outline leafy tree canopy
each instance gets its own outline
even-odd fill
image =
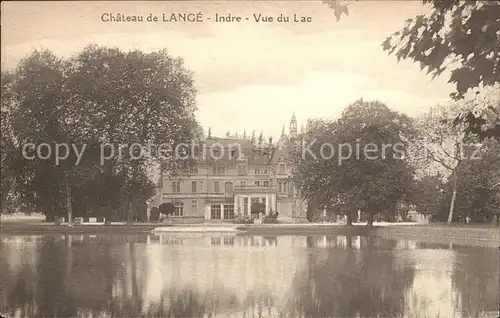
[[[456,100],[464,98],[468,92],[478,93],[483,88],[497,85],[500,81],[500,1],[489,1],[423,0],[424,4],[429,4],[431,8],[428,14],[423,14],[407,20],[404,28],[394,33],[383,42],[383,49],[396,56],[398,60],[409,59],[420,63],[422,70],[427,68],[427,73],[435,77],[441,75],[446,69],[450,71],[449,83],[456,83],[456,91],[451,94],[452,98]],[[466,131],[477,135],[483,138],[490,137],[500,138],[500,111],[487,105],[477,105],[476,110],[470,109],[457,115],[457,122],[465,122],[469,124]]]
[[[321,206],[341,206],[343,211],[349,210],[354,213],[359,209],[371,215],[375,213],[393,213],[398,202],[402,200],[413,178],[413,169],[404,158],[397,155],[398,145],[402,153],[407,144],[405,136],[409,136],[414,133],[412,122],[408,117],[391,110],[382,103],[359,100],[346,108],[341,117],[336,122],[312,121],[302,139],[302,144],[295,156],[295,166],[294,181],[302,190],[307,200],[315,202]]]
[[[456,84],[456,91],[449,95],[456,100],[464,98],[468,92],[475,94],[487,87],[497,86],[500,82],[500,1],[494,1],[422,0],[423,4],[429,6],[428,12],[406,20],[406,25],[400,30],[387,37],[382,44],[383,49],[396,56],[398,60],[409,59],[420,63],[421,69],[427,69],[427,73],[434,78],[446,71],[450,71],[449,82]],[[500,105],[476,105],[457,114],[455,123],[463,122],[467,124],[464,132],[476,135],[482,138],[495,138],[500,139]],[[337,21],[344,15],[349,15],[348,2],[337,0],[325,0],[322,2],[332,8]]]

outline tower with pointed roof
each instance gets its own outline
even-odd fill
[[[291,139],[295,139],[298,136],[297,131],[297,121],[295,115],[295,113],[293,113],[290,123],[289,130],[289,134]]]

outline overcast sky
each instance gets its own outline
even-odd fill
[[[453,87],[446,83],[447,76],[433,80],[410,61],[397,62],[396,58],[381,50],[381,44],[385,37],[404,26],[404,21],[425,9],[420,1],[361,1],[349,5],[350,14],[337,22],[332,9],[318,1],[277,1],[179,2],[2,2],[1,61],[2,69],[14,67],[20,59],[35,49],[48,48],[58,55],[67,56],[76,53],[90,43],[119,47],[126,50],[134,48],[150,51],[166,47],[172,55],[182,57],[187,67],[195,72],[195,80],[199,90],[198,103],[198,117],[205,129],[212,127],[212,135],[225,135],[226,131],[256,131],[257,135],[263,130],[265,135],[279,136],[284,123],[288,131],[289,120],[294,110],[300,127],[309,118],[339,116],[345,106],[359,98],[382,100],[393,109],[412,115],[418,114],[435,104],[446,100]],[[160,15],[180,12],[202,12],[205,17],[212,17],[212,22],[192,23],[105,23],[101,21],[102,13],[120,13],[130,15]],[[274,16],[282,13],[288,16],[311,16],[312,23],[257,23],[252,21],[253,13]],[[240,23],[214,23],[214,13],[238,15],[251,18]]]

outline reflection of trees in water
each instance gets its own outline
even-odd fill
[[[457,251],[461,252],[456,265],[452,273],[452,280],[454,288],[458,291],[460,304],[456,305],[461,307],[463,317],[477,317],[481,316],[481,312],[487,311],[492,312],[500,312],[500,288],[498,276],[492,276],[492,273],[498,275],[500,267],[500,251],[493,248],[464,248],[457,248]]]
[[[8,264],[9,260],[2,257],[0,267],[2,271],[1,308],[12,316],[29,317],[64,317],[95,316],[136,317],[144,316],[179,317],[198,317],[208,313],[216,314],[230,312],[235,308],[239,312],[249,310],[256,314],[273,305],[272,293],[261,290],[244,294],[242,300],[238,300],[235,294],[220,288],[208,291],[199,291],[194,288],[178,288],[169,286],[161,291],[159,302],[148,304],[144,298],[145,261],[139,251],[142,247],[132,243],[122,244],[72,244],[65,240],[51,238],[40,242],[38,257],[34,263],[26,262],[27,254],[20,254],[24,261],[19,269],[10,270]]]
[[[391,253],[369,248],[370,241],[361,242],[362,248],[358,250],[348,247],[352,245],[352,237],[347,237],[347,248],[322,249],[308,255],[308,267],[297,274],[294,281],[293,294],[288,305],[290,316],[324,317],[328,316],[341,317],[357,317],[358,313],[362,317],[390,317],[402,315],[404,309],[404,292],[413,283],[414,269],[407,267],[395,267],[394,257]],[[308,238],[308,245],[313,245],[314,238]]]
[[[1,274],[0,307],[14,316],[16,309],[21,311],[15,316],[28,317],[53,317],[104,316],[129,317],[152,316],[199,317],[205,314],[229,316],[245,313],[249,316],[319,316],[352,317],[358,314],[362,317],[391,317],[403,315],[407,288],[414,283],[414,268],[394,254],[395,241],[364,237],[341,238],[336,236],[297,237],[301,247],[305,243],[308,248],[303,250],[307,266],[296,274],[289,295],[272,295],[273,286],[268,290],[262,286],[243,288],[243,294],[224,288],[224,281],[202,290],[197,283],[168,284],[155,294],[160,297],[153,301],[147,294],[148,261],[142,245],[135,244],[135,239],[116,238],[85,244],[50,237],[38,242],[36,253],[29,249],[20,249],[14,245],[1,245],[0,266]],[[481,310],[495,311],[498,303],[498,280],[491,277],[498,269],[498,255],[492,249],[464,248],[459,251],[458,263],[453,270],[452,278],[454,286],[461,296],[461,305],[464,316],[478,316]],[[279,247],[298,250],[296,245],[286,245],[288,237],[263,237],[266,246],[275,245],[280,241]],[[20,261],[11,261],[5,255],[16,254]],[[169,252],[169,267],[177,265]],[[244,238],[238,237],[234,239],[239,245]],[[280,298],[289,298],[284,305]],[[177,247],[168,251],[180,251]],[[248,236],[248,247],[252,243]],[[165,260],[159,259],[160,266]],[[20,264],[13,268],[10,264]],[[406,306],[411,305],[406,298]]]

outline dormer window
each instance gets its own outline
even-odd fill
[[[286,170],[286,165],[284,163],[280,163],[282,164],[279,164],[279,173],[281,174],[285,174]]]
[[[247,168],[248,168],[246,164],[239,164],[238,167],[238,175],[247,175],[248,173]]]

